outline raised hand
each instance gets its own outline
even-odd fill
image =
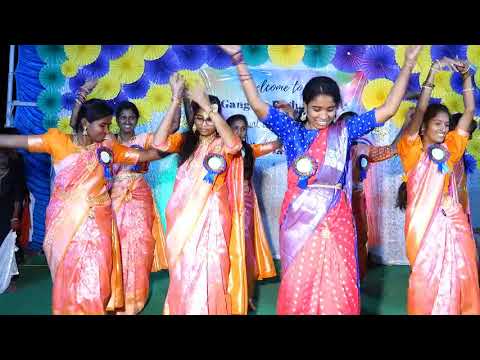
[[[194,101],[205,111],[210,108],[210,101],[205,89],[202,85],[197,85],[192,88],[193,89],[187,90],[187,96],[193,101]]]
[[[457,62],[454,65],[455,69],[462,74],[462,75],[467,73],[470,68],[470,63],[466,60],[461,60],[457,58],[455,61]]]
[[[432,68],[435,70],[439,71],[445,69],[456,72],[457,71],[457,66],[461,66],[462,62],[459,60],[452,59],[447,57],[444,57],[440,60],[438,60],[433,63]]]
[[[293,108],[292,108],[290,104],[284,101],[277,101],[274,106],[275,107],[282,111],[286,112],[291,118],[294,118],[295,116],[295,112]]]
[[[172,92],[173,97],[178,98],[182,98],[185,87],[185,80],[182,75],[176,73],[170,77],[170,81],[169,81]]]
[[[91,80],[87,80],[81,87],[81,91],[82,89],[87,95],[91,93],[91,92],[95,87],[97,85],[98,81],[97,79],[89,79]]]
[[[241,51],[241,46],[239,45],[219,45],[227,54],[231,56]]]
[[[405,63],[412,63],[414,66],[420,53],[423,47],[423,45],[411,45],[409,46],[408,46],[405,52]]]

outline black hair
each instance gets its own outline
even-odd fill
[[[449,130],[451,131],[455,130],[457,126],[460,119],[463,115],[462,113],[456,113],[452,115],[451,116],[449,124]],[[471,136],[472,136],[477,127],[477,122],[474,120],[472,120],[469,127],[468,132],[470,135]]]
[[[239,120],[244,122],[246,126],[248,126],[248,122],[246,117],[242,114],[233,114],[235,115],[231,115],[226,121],[230,127],[234,122]]]
[[[139,111],[136,105],[133,103],[129,101],[121,101],[116,108],[115,113],[116,118],[118,119],[123,111],[126,110],[131,110],[135,115],[137,119],[137,121],[140,116]]]
[[[338,117],[337,121],[342,121],[346,120],[351,117],[358,116],[358,114],[352,111],[348,111],[343,113]]]
[[[97,99],[90,99],[85,102],[80,108],[78,114],[76,126],[76,132],[80,131],[81,127],[81,119],[85,118],[89,123],[99,120],[105,117],[113,115],[113,110],[108,104],[105,100]]]
[[[191,117],[188,122],[189,130],[183,134],[184,138],[184,142],[182,148],[179,153],[180,158],[179,161],[179,167],[194,153],[198,146],[199,141],[199,137],[198,133],[193,131],[194,118],[196,114],[200,109],[200,106],[195,102],[191,100],[191,106],[192,112]],[[218,97],[209,94],[209,100],[211,104],[216,104],[218,107],[218,113],[221,114],[221,103]]]
[[[250,180],[253,175],[254,159],[253,154],[253,150],[250,144],[242,140],[242,145],[245,153],[244,160],[244,180]],[[246,126],[248,126],[248,122],[246,117],[241,114],[234,114],[226,120],[230,128],[234,122],[239,120],[244,122]]]

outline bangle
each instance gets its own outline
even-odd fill
[[[432,83],[429,83],[425,81],[422,86],[424,88],[430,88],[432,89],[436,86]]]
[[[76,100],[75,98],[75,102],[80,105],[83,105],[83,102],[77,98]]]
[[[463,89],[462,92],[466,93],[465,92],[473,91],[471,92],[475,91],[475,88],[472,87],[472,88]]]
[[[232,55],[232,63],[233,65],[237,65],[241,63],[243,63],[244,57],[243,59],[243,55],[240,51]],[[236,59],[235,56],[238,55],[238,56]]]
[[[173,96],[171,99],[171,101],[172,103],[176,101],[179,101],[177,102],[181,103],[182,99],[181,97],[177,97]]]
[[[15,221],[19,221],[19,218],[15,218],[17,217],[13,218],[10,220],[11,222]]]

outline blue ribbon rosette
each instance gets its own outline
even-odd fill
[[[225,171],[227,166],[225,157],[220,154],[214,153],[209,153],[205,158],[203,164],[204,168],[207,170],[207,173],[203,179],[205,181],[208,183],[213,184],[217,176]]]
[[[363,154],[359,156],[357,161],[359,169],[360,169],[360,181],[366,180],[365,179],[367,175],[367,171],[369,166],[368,156],[364,154]]]
[[[148,163],[146,162],[142,162],[140,163],[135,164],[137,165],[133,165],[130,167],[130,171],[135,172],[147,172],[148,170]],[[135,144],[134,144],[129,147],[131,148],[140,150],[144,150],[144,148],[142,146]]]
[[[107,187],[109,191],[111,187],[113,182],[113,174],[112,170],[113,160],[113,153],[108,147],[102,146],[97,149],[97,158],[100,164],[103,166],[104,170],[104,175],[107,181]]]
[[[318,166],[316,160],[308,155],[300,155],[294,162],[293,170],[299,178],[298,183],[297,181],[297,186],[303,189],[306,189],[308,184],[308,179],[312,176],[317,172]]]
[[[449,173],[449,169],[447,165],[447,161],[450,155],[450,154],[442,145],[438,144],[433,144],[428,147],[428,151],[427,152],[430,159],[436,164],[437,164],[439,172],[443,174]]]
[[[466,152],[465,152],[463,157],[465,172],[468,174],[473,174],[475,171],[477,167],[477,162],[475,158],[470,154]]]

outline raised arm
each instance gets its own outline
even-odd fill
[[[377,123],[382,123],[394,116],[398,109],[406,91],[411,73],[416,63],[419,54],[422,48],[420,44],[407,47],[405,55],[405,62],[384,104],[376,109],[376,119]]]
[[[75,133],[76,131],[76,127],[78,119],[78,113],[82,104],[86,101],[87,96],[90,94],[97,84],[97,79],[87,80],[80,88],[78,92],[77,97],[75,100],[75,104],[70,118],[70,125]]]
[[[249,69],[243,61],[243,57],[240,45],[219,45],[226,53],[232,57],[232,61],[234,65],[236,65],[237,70],[243,90],[248,101],[250,105],[259,119],[265,118],[268,113],[269,109],[268,104],[263,101],[260,97],[258,93],[256,85],[252,77],[249,72]]]
[[[176,73],[170,79],[170,84],[172,91],[172,101],[168,110],[159,126],[156,131],[153,138],[153,143],[157,145],[165,144],[169,135],[178,129],[179,125],[180,115],[180,109],[182,102],[185,83],[184,79],[180,74]]]
[[[0,148],[6,148],[15,149],[17,148],[28,149],[28,140],[29,136],[23,135],[0,135]]]
[[[463,114],[460,118],[456,129],[459,129],[468,132],[475,113],[475,103],[474,94],[475,88],[473,84],[472,78],[472,74],[470,72],[470,64],[465,61],[459,61],[459,65],[456,65],[456,69],[461,73],[463,80],[463,88],[464,110]]]
[[[253,154],[255,158],[260,157],[273,152],[278,149],[282,147],[282,145],[281,141],[277,140],[273,141],[262,144],[256,144],[252,145]]]

